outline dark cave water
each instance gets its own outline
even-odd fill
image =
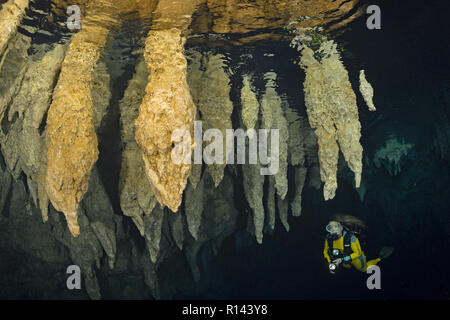
[[[216,257],[209,245],[203,247],[198,259],[202,274],[199,282],[192,287],[189,281],[180,280],[180,288],[172,293],[175,299],[450,299],[450,255],[450,181],[449,174],[450,154],[445,158],[437,151],[434,142],[434,125],[439,122],[450,123],[450,29],[447,24],[450,6],[444,1],[370,1],[380,6],[382,15],[382,30],[367,30],[365,14],[348,25],[348,30],[335,39],[345,48],[343,59],[358,99],[364,157],[371,158],[391,134],[415,145],[401,163],[401,172],[392,176],[384,167],[376,168],[372,162],[364,163],[362,180],[367,190],[362,201],[352,184],[353,174],[343,164],[338,174],[339,187],[334,200],[324,201],[322,191],[304,186],[301,217],[289,217],[290,232],[286,232],[277,217],[275,233],[264,235],[263,245],[258,245],[252,236],[241,230],[226,238]],[[347,213],[361,218],[369,224],[367,258],[375,258],[383,245],[395,247],[393,255],[381,263],[381,290],[368,290],[365,283],[369,275],[351,269],[330,276],[322,253],[324,244],[325,228],[328,218],[337,213]],[[286,95],[291,106],[298,106],[299,112],[305,114],[302,87],[304,75],[301,69],[293,64],[299,54],[286,43],[264,43],[255,48],[216,48],[229,58],[233,72],[232,80],[249,69],[259,76],[263,88],[262,74],[272,69],[279,75],[278,92]],[[120,168],[120,129],[118,103],[134,70],[135,60],[121,63],[127,68],[120,77],[112,78],[112,98],[109,112],[103,123],[99,138],[100,157],[98,163],[100,174],[116,213],[121,215],[118,195],[118,180]],[[139,275],[129,274],[109,278],[104,275],[98,275],[104,299],[119,299],[117,292],[126,281],[133,290],[127,298],[144,299],[152,297]],[[365,69],[367,77],[374,88],[377,111],[372,113],[367,110],[357,88],[359,69]],[[160,268],[160,282],[172,276],[164,266],[180,265],[180,279],[189,278],[187,265],[181,253],[163,262]],[[235,205],[239,212],[249,211],[248,205],[240,191],[242,182],[235,179]],[[136,244],[143,241],[130,220],[123,219]],[[248,50],[254,55],[252,60],[242,60],[242,55]],[[87,298],[84,291],[77,296],[67,295],[58,298]],[[108,60],[108,65],[113,75],[116,62]],[[238,88],[232,88],[232,100],[237,100]],[[25,262],[18,258],[13,264]],[[53,277],[49,274],[40,277]]]

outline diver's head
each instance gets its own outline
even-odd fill
[[[326,227],[326,231],[329,233],[332,238],[336,239],[342,236],[343,229],[343,225],[340,223],[336,221],[330,221]]]

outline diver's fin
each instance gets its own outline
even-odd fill
[[[389,247],[385,246],[387,247],[382,247],[379,254],[379,257],[383,260],[389,257],[394,251],[395,250],[394,247]]]

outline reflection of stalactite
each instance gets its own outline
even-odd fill
[[[134,121],[138,115],[138,109],[144,95],[148,74],[144,59],[137,63],[135,74],[129,83],[128,87],[125,91],[124,96],[120,103],[122,138],[124,149],[122,153],[122,161],[119,186],[121,208],[124,215],[131,217],[142,235],[144,235],[144,227],[143,214],[150,214],[156,203],[156,199],[151,190],[149,181],[145,173],[145,165],[142,157],[142,153],[135,140],[135,130]]]
[[[189,84],[195,104],[200,112],[203,130],[214,129],[218,129],[222,133],[222,137],[226,137],[226,129],[232,129],[231,114],[233,110],[233,105],[230,99],[230,81],[224,69],[226,67],[223,55],[217,54],[207,53],[203,55],[197,52],[192,52],[192,62],[189,67]],[[212,177],[215,183],[216,188],[223,177],[227,156],[225,143],[221,140],[222,146],[222,164],[218,163],[208,164],[206,169]],[[216,141],[210,141],[212,146]],[[205,143],[206,149],[209,145]]]
[[[360,136],[360,126],[356,98],[348,78],[348,74],[341,61],[335,45],[332,41],[327,41],[321,45],[319,52],[323,57],[321,63],[314,58],[314,51],[307,47],[303,48],[302,52],[301,65],[306,74],[304,85],[305,99],[309,121],[318,138],[319,148],[319,155],[321,178],[324,183],[324,200],[333,199],[337,187],[337,165],[340,148],[350,168],[355,174],[355,185],[359,187],[362,169],[362,147],[359,142]]]
[[[145,95],[139,111],[139,115],[135,122],[136,128],[136,140],[142,151],[147,173],[154,192],[160,204],[167,206],[175,213],[181,204],[182,196],[189,175],[190,165],[182,163],[177,165],[172,159],[172,133],[177,129],[185,130],[192,138],[195,118],[195,108],[186,81],[186,73],[187,63],[184,54],[184,38],[182,38],[179,29],[160,31],[151,30],[146,41],[145,58],[149,71],[149,77]],[[188,152],[190,157],[192,153],[193,144],[191,140]]]
[[[0,12],[0,31],[1,29],[0,38],[0,58],[3,53],[9,41],[17,31],[17,28],[21,21],[26,9],[29,4],[29,0],[10,0],[2,5]]]

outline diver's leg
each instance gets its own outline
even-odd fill
[[[382,260],[379,258],[374,259],[369,261],[367,261],[367,268],[369,268],[374,265],[375,265],[380,261]]]

